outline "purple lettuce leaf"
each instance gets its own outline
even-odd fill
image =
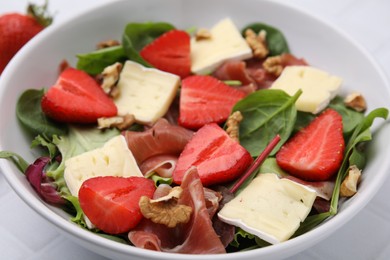
[[[61,206],[66,204],[66,200],[62,198],[62,197],[56,188],[57,188],[55,184],[51,178],[47,177],[45,172],[45,168],[51,160],[49,157],[40,157],[27,167],[25,174],[28,180],[34,189],[43,200],[48,203],[55,205],[59,205]]]

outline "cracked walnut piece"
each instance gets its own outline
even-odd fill
[[[266,33],[263,29],[257,34],[251,29],[247,29],[245,32],[245,39],[248,44],[252,50],[254,58],[255,57],[261,59],[265,58],[269,53],[269,51],[266,42]]]
[[[263,62],[263,67],[265,70],[267,72],[277,77],[281,74],[284,68],[282,64],[282,59],[280,55],[277,56],[269,57]]]
[[[104,129],[114,127],[118,128],[120,130],[124,130],[128,128],[135,123],[135,119],[134,115],[130,114],[128,114],[124,116],[119,116],[111,117],[107,118],[107,117],[98,118],[98,129]]]
[[[238,142],[239,142],[239,127],[240,123],[243,119],[243,117],[240,111],[236,111],[232,114],[231,114],[227,120],[226,124],[227,126],[226,132],[230,137]]]
[[[192,207],[182,204],[178,204],[178,200],[180,197],[183,190],[178,186],[172,189],[169,194],[156,200],[152,200],[146,196],[142,196],[140,199],[139,204],[141,211],[144,217],[150,220],[155,223],[162,224],[170,228],[174,227],[180,223],[187,223],[190,219],[192,211]]]
[[[96,47],[98,49],[102,49],[106,48],[120,45],[120,42],[116,40],[106,40],[108,41],[103,41],[98,43]]]
[[[361,94],[357,92],[354,92],[350,94],[344,99],[344,102],[346,106],[351,108],[358,112],[362,112],[366,110],[367,107],[366,102],[362,94]]]
[[[350,197],[354,195],[357,191],[357,186],[361,176],[361,170],[358,169],[356,165],[353,165],[349,167],[348,174],[342,183],[340,189],[340,196],[346,197]]]
[[[123,66],[121,63],[117,62],[107,67],[103,70],[103,71],[101,75],[102,77],[102,81],[101,86],[105,93],[110,95],[118,80]]]
[[[202,28],[198,29],[195,35],[195,39],[196,41],[205,40],[211,39],[211,34],[209,30]]]

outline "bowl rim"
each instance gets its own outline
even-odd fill
[[[382,164],[380,168],[380,175],[373,179],[365,190],[365,197],[360,199],[360,203],[353,203],[333,217],[331,221],[327,221],[309,232],[282,243],[266,247],[243,252],[232,253],[221,255],[193,255],[157,252],[138,248],[131,246],[122,244],[96,235],[87,230],[86,231],[70,221],[65,219],[57,214],[50,208],[53,207],[40,200],[37,196],[32,198],[21,183],[17,176],[15,168],[11,163],[5,160],[0,160],[0,168],[5,178],[12,188],[25,203],[36,212],[64,233],[85,241],[101,248],[113,250],[122,254],[132,254],[139,257],[148,257],[152,259],[197,259],[202,258],[207,259],[211,257],[218,259],[233,259],[238,255],[243,257],[248,256],[261,256],[273,251],[283,251],[287,248],[296,248],[295,254],[307,248],[299,249],[299,246],[302,242],[309,243],[311,247],[321,240],[335,232],[344,224],[364,208],[374,196],[376,192],[382,185],[390,170],[390,163]],[[33,46],[52,34],[56,29],[71,21],[79,16],[88,15],[112,5],[120,4],[128,0],[114,0],[100,3],[81,12],[77,12],[54,24],[47,28],[25,45],[11,61],[4,71],[0,79],[0,96],[3,94],[5,87],[1,87],[6,84],[9,76],[22,60],[24,54]],[[308,11],[301,6],[280,0],[260,0],[279,7],[291,9],[316,21],[336,32],[344,38],[352,45],[357,48],[362,55],[369,61],[371,66],[375,69],[388,90],[390,89],[388,77],[384,72],[380,65],[374,59],[370,52],[347,33],[336,26],[331,22],[316,15]],[[2,150],[2,144],[0,139],[0,150]],[[307,242],[307,237],[312,238]]]

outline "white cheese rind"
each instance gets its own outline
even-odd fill
[[[121,135],[114,137],[108,141],[100,148],[95,149],[70,158],[65,161],[64,179],[72,195],[78,197],[79,190],[83,182],[88,179],[99,176],[119,176],[117,177],[143,176],[139,168],[133,155],[128,147],[125,138]]]
[[[228,60],[244,60],[252,57],[252,51],[239,31],[230,18],[225,18],[219,22],[210,29],[211,39],[197,40],[194,38],[191,39],[191,71],[195,74],[206,74],[213,71],[224,62]]]
[[[283,71],[276,81],[272,84],[271,89],[279,89],[283,90],[290,95],[294,95],[300,88],[303,92],[296,102],[296,108],[300,111],[316,114],[323,110],[329,103],[339,92],[341,87],[342,79],[336,76],[331,75],[323,70],[308,66],[286,66]]]
[[[224,222],[237,226],[250,233],[255,235],[271,244],[275,244],[289,239],[298,228],[301,222],[306,218],[310,211],[316,197],[316,192],[302,185],[287,179],[279,179],[277,175],[272,173],[260,174],[240,193],[232,200],[225,205],[218,214],[218,217]]]
[[[118,114],[121,115],[132,114],[139,123],[153,123],[158,119],[164,116],[168,110],[178,90],[180,82],[180,77],[176,75],[158,70],[153,68],[147,68],[139,64],[132,61],[126,61],[121,73],[117,86],[120,93],[119,97],[115,98],[114,101],[118,109]]]

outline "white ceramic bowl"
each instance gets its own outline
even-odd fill
[[[344,91],[351,90],[361,91],[366,98],[370,109],[390,105],[390,94],[389,85],[383,73],[367,52],[344,33],[331,25],[301,10],[281,2],[267,0],[263,1],[257,0],[198,0],[194,1],[184,0],[134,0],[130,1],[114,1],[86,12],[79,16],[48,28],[23,48],[7,68],[1,77],[0,86],[0,150],[8,150],[17,152],[32,163],[36,156],[29,150],[30,140],[21,132],[14,112],[17,99],[24,89],[48,87],[55,81],[59,62],[65,58],[75,66],[75,54],[91,51],[97,42],[108,39],[120,39],[125,23],[137,21],[167,21],[182,29],[194,26],[207,27],[228,16],[241,28],[251,22],[266,22],[280,29],[285,35],[289,43],[292,53],[299,57],[303,57],[311,64],[344,78]],[[221,259],[280,259],[290,256],[311,246],[325,238],[344,224],[366,205],[379,188],[389,171],[390,162],[387,157],[390,152],[389,138],[390,130],[388,124],[381,124],[380,131],[376,131],[368,152],[370,156],[358,194],[341,205],[338,215],[308,233],[277,245],[250,251],[225,255],[201,256],[162,253],[144,250],[111,241],[84,230],[69,221],[69,216],[60,210],[44,203],[32,189],[22,174],[8,161],[0,160],[1,170],[12,187],[24,201],[40,215],[54,225],[71,239],[88,248],[109,258],[132,259]]]

